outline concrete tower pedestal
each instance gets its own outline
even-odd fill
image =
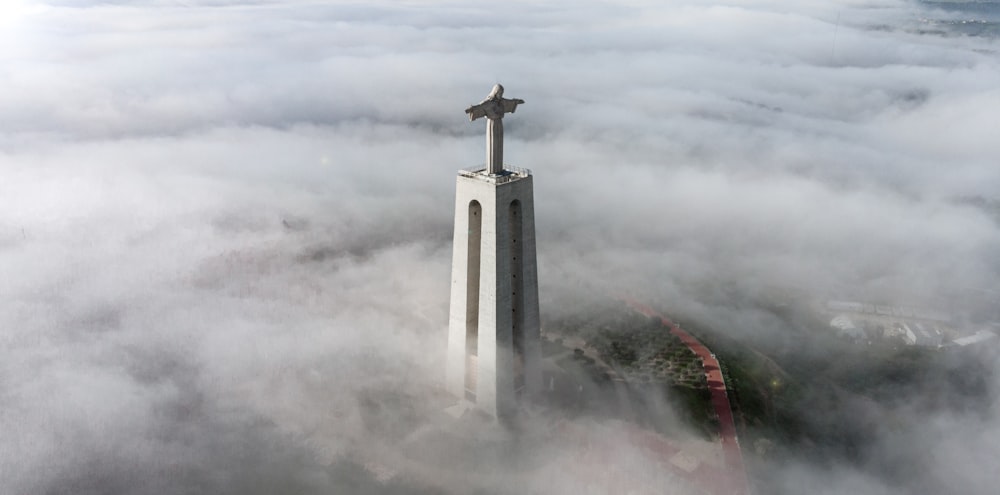
[[[499,173],[491,173],[488,168],[461,171],[457,179],[453,261],[447,363],[447,389],[453,394],[475,404],[477,408],[497,418],[509,416],[515,412],[520,399],[541,390],[539,315],[532,174],[526,169],[501,169]]]

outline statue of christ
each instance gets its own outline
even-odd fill
[[[493,175],[503,172],[503,130],[502,119],[505,113],[514,113],[518,104],[523,104],[525,100],[503,98],[504,89],[501,84],[496,84],[487,98],[480,103],[464,110],[469,116],[471,122],[481,117],[486,117],[488,122],[487,127],[487,173]]]

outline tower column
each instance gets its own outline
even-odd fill
[[[480,409],[496,417],[508,416],[516,410],[519,398],[540,390],[540,338],[534,227],[532,176],[525,172],[504,183],[481,171],[461,174],[457,179],[447,378],[448,390],[454,395],[474,403]],[[476,215],[482,215],[478,225]]]

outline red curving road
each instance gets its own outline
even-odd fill
[[[719,420],[719,427],[727,475],[720,479],[715,491],[719,495],[747,495],[749,491],[745,468],[743,463],[725,383],[719,363],[713,354],[700,342],[666,317],[649,307],[630,300],[625,300],[629,306],[645,316],[659,319],[662,323],[670,328],[670,332],[678,337],[697,355],[702,359],[711,395],[712,403]]]

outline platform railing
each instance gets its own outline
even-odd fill
[[[459,170],[459,175],[485,180],[489,181],[496,184],[502,184],[533,175],[530,169],[506,165],[501,173],[497,174],[487,174],[485,164],[464,168]]]

